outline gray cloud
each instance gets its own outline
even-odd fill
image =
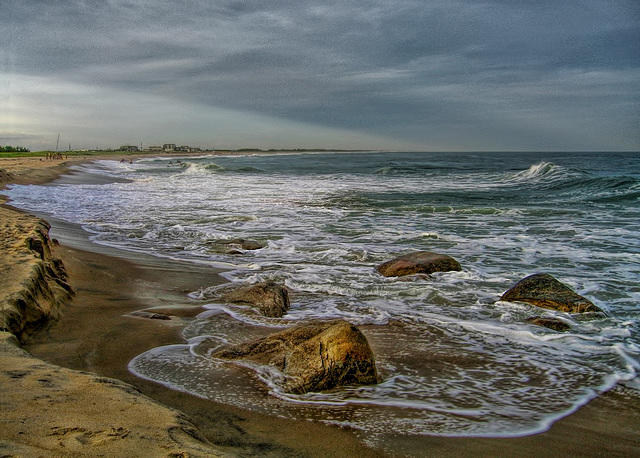
[[[181,103],[253,114],[303,124],[305,129],[344,129],[406,145],[434,149],[640,149],[640,88],[640,15],[635,1],[422,1],[286,2],[192,1],[188,2],[134,1],[13,1],[2,5],[0,24],[13,37],[2,57],[9,80],[31,75],[85,87],[95,87],[128,96],[158,96]]]

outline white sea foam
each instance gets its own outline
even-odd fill
[[[405,155],[312,155],[188,158],[178,166],[165,157],[128,164],[101,160],[82,169],[115,179],[113,183],[15,187],[8,192],[15,205],[52,214],[88,229],[96,243],[227,269],[222,277],[237,283],[280,281],[293,290],[291,308],[283,319],[265,318],[249,307],[217,303],[209,284],[189,295],[209,309],[183,329],[188,345],[157,348],[134,359],[129,368],[138,375],[202,397],[293,418],[308,418],[352,426],[376,436],[389,429],[408,434],[469,435],[482,436],[517,435],[540,431],[622,380],[629,387],[636,386],[640,358],[638,328],[640,292],[637,287],[640,213],[636,202],[600,203],[594,197],[628,195],[639,185],[628,179],[597,181],[603,170],[632,172],[628,161],[618,167],[598,162],[590,176],[584,158],[542,158],[510,164],[512,157],[485,158],[448,156],[438,159]],[[252,366],[258,379],[238,375],[232,363],[210,362],[208,356],[217,345],[237,344],[307,319],[345,319],[361,326],[374,348],[384,383],[370,387],[350,387],[298,396],[282,393],[278,371]],[[498,300],[516,280],[536,272],[549,272],[608,312],[609,316],[571,315]],[[413,250],[441,251],[460,260],[464,271],[401,279],[381,277],[374,269],[377,264]],[[232,255],[211,249],[211,244],[234,237],[260,241],[265,248]],[[569,332],[561,333],[527,323],[533,314],[558,318],[572,326]],[[257,379],[268,384],[273,399],[265,399]]]

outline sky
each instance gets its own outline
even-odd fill
[[[60,148],[116,148],[121,145],[151,146],[172,143],[209,148],[289,148],[364,149],[410,151],[640,151],[640,2],[636,0],[441,0],[351,1],[87,0],[0,0],[0,145],[19,145],[35,150],[54,149],[60,133]]]

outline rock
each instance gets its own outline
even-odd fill
[[[431,252],[420,251],[411,253],[386,262],[380,265],[376,268],[379,273],[386,277],[401,276],[416,274],[430,274],[435,272],[458,271],[462,270],[458,261],[449,256]]]
[[[132,316],[143,318],[161,320],[170,320],[173,319],[169,316],[165,314],[158,313],[145,311],[135,311],[130,313],[131,317]]]
[[[241,254],[245,251],[250,251],[264,248],[264,246],[258,242],[251,240],[236,238],[238,239],[223,240],[209,241],[204,243],[207,245],[215,252],[234,255]]]
[[[299,394],[311,391],[320,391],[346,385],[363,385],[374,384],[379,381],[373,353],[364,335],[353,325],[341,320],[325,322],[313,322],[293,327],[264,338],[221,350],[213,354],[213,357],[230,360],[241,359],[264,365],[274,366],[285,375],[283,389],[287,392]]]
[[[244,250],[257,250],[265,247],[256,241],[243,239],[231,239],[233,240],[222,241],[219,243],[229,245],[237,245]]]
[[[552,275],[542,273],[532,275],[523,279],[512,287],[502,295],[501,300],[512,302],[523,302],[532,304],[541,307],[569,313],[576,313],[595,312],[604,313],[601,309],[594,305],[591,301],[576,293],[570,288],[553,277]]]
[[[572,328],[571,326],[559,319],[555,318],[548,318],[536,316],[530,317],[525,320],[532,324],[545,327],[557,331],[566,331]]]
[[[223,294],[222,300],[226,302],[242,304],[247,304],[257,308],[264,316],[271,317],[281,317],[287,313],[290,304],[288,291],[285,287],[272,282],[264,282],[253,285],[237,288]]]

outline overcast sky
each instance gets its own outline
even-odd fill
[[[60,132],[60,149],[110,146],[173,143],[211,148],[325,148],[435,151],[570,150],[640,150],[640,0],[426,0],[368,1],[68,0],[0,0],[0,144],[51,150]]]

